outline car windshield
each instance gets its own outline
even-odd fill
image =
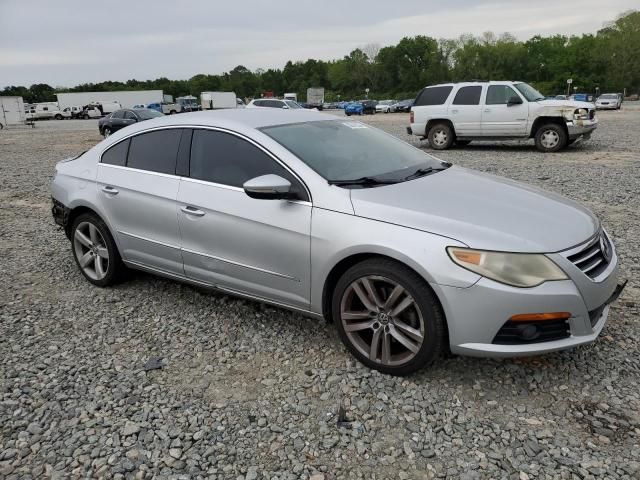
[[[343,182],[356,179],[374,179],[390,183],[400,182],[420,170],[437,170],[445,168],[450,165],[440,161],[407,143],[368,125],[353,121],[330,120],[263,127],[261,130],[293,153],[324,178],[331,182]]]
[[[157,117],[161,117],[165,115],[155,110],[147,109],[138,109],[140,110],[135,110],[135,113],[142,119],[149,119]]]
[[[517,90],[530,102],[546,99],[540,92],[539,93],[536,89],[525,83],[518,83],[514,85]]]
[[[297,109],[304,108],[296,102],[289,100],[284,100],[285,104],[291,109]]]
[[[604,94],[600,96],[600,98],[605,99],[617,99],[618,97],[617,95],[613,94]]]

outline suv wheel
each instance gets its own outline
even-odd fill
[[[538,150],[545,153],[558,151],[565,147],[567,143],[567,135],[564,129],[560,125],[551,123],[543,125],[538,129],[535,135],[535,144]]]
[[[104,138],[110,137],[111,131],[109,127],[105,127],[103,130],[103,134]]]
[[[444,150],[449,148],[452,144],[454,140],[453,132],[450,126],[444,123],[440,124],[437,124],[431,127],[428,133],[428,140],[430,145],[433,149],[440,150]]]
[[[125,269],[115,243],[105,223],[93,213],[86,213],[78,216],[72,225],[71,232],[72,249],[75,260],[83,275],[90,283],[102,287],[116,283],[123,273]]]
[[[424,280],[416,273],[403,265],[387,259],[370,259],[357,264],[348,270],[338,281],[332,299],[332,314],[342,341],[353,355],[364,364],[381,372],[396,375],[407,375],[429,364],[439,356],[444,348],[445,324],[443,315],[434,295]]]
[[[57,120],[62,120],[63,118],[61,114],[57,114],[53,117]]]

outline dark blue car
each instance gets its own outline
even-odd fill
[[[363,115],[364,111],[364,108],[362,103],[358,102],[351,102],[345,106],[345,113],[347,116],[356,115]]]

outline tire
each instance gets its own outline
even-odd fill
[[[85,114],[82,118],[85,120],[88,120],[90,118],[89,115]]]
[[[351,116],[351,113],[349,113],[345,112],[346,116]]]
[[[422,277],[407,267],[390,259],[370,259],[357,264],[345,272],[337,283],[332,296],[332,315],[342,341],[350,352],[363,364],[384,373],[401,376],[410,374],[430,364],[444,353],[446,333],[445,320],[437,299]],[[386,309],[384,305],[396,291],[400,292]],[[393,311],[404,305],[403,309],[394,315]],[[345,314],[351,314],[353,318],[345,318]],[[370,346],[376,341],[375,351]],[[368,291],[375,291],[375,298]],[[362,294],[369,306],[365,306]]]
[[[170,113],[170,115],[173,115],[177,113],[175,110],[171,110]]]
[[[58,114],[57,114],[53,117],[57,120],[61,120],[63,119],[62,115]]]
[[[123,276],[126,269],[122,261],[116,245],[105,223],[96,215],[92,213],[83,213],[74,220],[70,231],[72,253],[78,267],[85,278],[94,285],[104,287],[117,283]]]
[[[109,137],[111,134],[112,133],[110,128],[109,127],[105,127],[102,132],[104,137],[105,138]]]
[[[471,142],[471,140],[456,140],[456,145],[459,146],[463,147],[469,145]]]
[[[535,135],[535,143],[536,147],[540,152],[547,153],[556,152],[564,148],[567,144],[567,133],[560,125],[553,123],[548,123],[539,127]]]
[[[431,127],[428,133],[427,137],[430,145],[432,149],[439,150],[444,150],[450,148],[453,143],[454,139],[454,134],[450,126],[445,123],[440,123]]]

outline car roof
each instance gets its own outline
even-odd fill
[[[258,129],[263,127],[326,120],[340,120],[342,117],[318,112],[314,110],[300,109],[287,110],[270,108],[257,108],[255,109],[226,109],[192,112],[155,118],[126,128],[130,132],[134,128],[142,130],[156,126],[172,126],[195,125],[228,128],[233,130]]]
[[[501,81],[492,81],[476,80],[478,81],[456,82],[451,82],[432,85],[429,85],[424,88],[440,87],[445,86],[473,86],[487,84],[496,84],[501,85],[508,84],[510,85],[522,83],[524,82],[520,81],[505,80]]]

